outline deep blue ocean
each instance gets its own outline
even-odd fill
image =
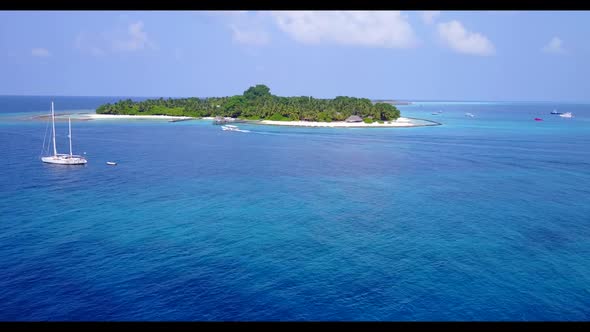
[[[295,321],[553,321],[590,320],[590,104],[538,102],[477,103],[473,102],[422,102],[400,107],[402,115],[439,121],[442,126],[409,128],[291,128],[242,124],[250,133],[226,132],[204,120],[171,123],[163,120],[100,120],[72,122],[74,153],[87,154],[87,166],[64,166],[45,164],[39,161],[48,121],[32,120],[32,115],[49,113],[50,97],[0,96],[0,146],[5,162],[0,173],[0,320],[9,321],[138,321],[265,321],[272,320]],[[116,97],[56,97],[56,113],[91,112],[101,103],[116,101]],[[67,153],[67,122],[56,123],[58,152]],[[575,114],[571,120],[548,114],[554,109]],[[106,161],[118,161],[118,166],[106,166]]]

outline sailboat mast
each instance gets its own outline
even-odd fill
[[[57,156],[56,144],[55,125],[54,108],[54,104],[52,100],[51,104],[52,120],[52,134],[53,144],[54,156]]]
[[[70,152],[70,156],[72,156],[72,145],[71,128],[71,117],[69,117],[69,140]]]

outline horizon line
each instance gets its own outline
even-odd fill
[[[590,100],[489,100],[467,99],[413,99],[409,98],[403,99],[397,98],[365,98],[373,101],[384,101],[407,102],[544,102],[550,102],[583,103],[590,103]],[[174,99],[181,98],[219,98],[219,96],[211,96],[207,97],[199,96],[143,96],[135,95],[131,96],[125,95],[51,95],[47,94],[43,95],[39,94],[0,94],[0,97],[78,97],[101,98],[149,98],[147,99],[170,98]],[[321,98],[310,96],[317,99],[332,99],[338,97],[337,96],[330,98]],[[282,97],[308,97],[304,95],[298,96],[279,96]],[[230,97],[234,95],[228,95],[220,97]],[[352,97],[355,98],[364,98],[366,97]]]

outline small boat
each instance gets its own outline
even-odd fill
[[[229,123],[244,123],[247,121],[240,119],[228,117],[222,117],[218,116],[214,118],[213,124],[216,125],[223,125]]]
[[[474,115],[471,113],[465,113],[465,116],[472,117],[473,119]]]
[[[572,118],[573,116],[571,112],[567,112],[562,114],[561,114],[558,116],[565,118]]]
[[[541,118],[537,118],[539,117],[533,119],[536,121],[543,121],[543,119]]]
[[[238,127],[233,125],[223,125],[222,128],[222,130],[227,131],[237,131],[238,129]]]
[[[222,130],[227,131],[247,132],[251,132],[247,130],[242,130],[237,127],[238,126],[230,125],[223,125],[222,128]]]
[[[441,111],[437,111],[439,112],[433,112],[432,115],[439,115],[443,112]]]
[[[105,163],[108,165],[117,165],[117,163],[116,162],[108,161]]]
[[[555,110],[554,110],[549,113],[551,114],[557,115],[560,114],[564,114]]]

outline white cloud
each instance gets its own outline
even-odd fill
[[[280,29],[288,34],[298,42],[309,44],[329,43],[345,45],[352,45],[372,47],[406,48],[416,46],[417,42],[414,32],[406,17],[397,11],[279,11],[270,13]]]
[[[557,37],[553,37],[549,42],[548,44],[544,46],[542,50],[547,53],[560,54],[561,54],[565,53],[565,49],[562,47],[562,43],[563,43],[561,39]]]
[[[49,51],[45,48],[34,48],[31,50],[31,54],[32,56],[41,57],[46,57],[50,56],[50,55]]]
[[[247,29],[239,28],[235,24],[231,24],[230,27],[232,31],[232,36],[233,40],[239,43],[251,45],[259,45],[257,46],[265,45],[269,43],[270,39],[269,35],[263,30],[259,29]]]
[[[107,54],[100,46],[100,40],[92,40],[92,37],[84,32],[80,32],[77,36],[75,43],[76,48],[84,52],[89,53],[94,56],[101,56]]]
[[[226,25],[232,33],[232,38],[234,42],[252,46],[260,46],[268,44],[270,41],[270,35],[267,31],[268,23],[268,16],[263,12],[233,11],[218,11],[213,14],[225,21]]]
[[[94,33],[80,32],[75,41],[75,47],[84,53],[88,53],[94,56],[102,56],[114,52],[128,52],[139,51],[148,48],[157,49],[156,45],[151,41],[144,29],[144,25],[142,21],[128,24],[126,29],[118,28],[107,31],[103,31],[99,33]]]
[[[148,38],[147,33],[143,30],[144,26],[143,21],[139,21],[128,25],[127,34],[124,39],[113,40],[113,49],[121,51],[134,51],[143,49],[147,46],[153,48],[155,47]]]
[[[479,33],[467,31],[459,21],[455,20],[452,21],[438,24],[438,34],[442,41],[449,47],[458,52],[468,54],[486,56],[493,55],[495,52],[495,48],[491,41],[485,36]]]
[[[437,17],[440,16],[440,11],[424,11],[421,13],[421,17],[424,23],[427,24],[433,24]]]

